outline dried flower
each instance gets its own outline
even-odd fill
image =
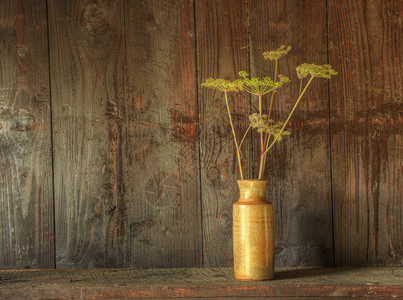
[[[216,79],[210,78],[205,81],[205,82],[201,84],[204,87],[210,88],[218,91],[227,92],[237,92],[242,91],[243,83],[239,80],[232,81],[223,79]]]
[[[287,83],[291,81],[290,80],[288,77],[282,75],[278,75],[279,79],[279,81],[283,83]]]
[[[249,78],[249,74],[243,70],[237,74],[243,79],[239,79],[243,84],[243,90],[250,93],[250,94],[262,96],[279,88],[285,83],[289,81],[288,77],[280,75],[281,77],[280,81],[274,82],[269,76],[261,78],[255,77]]]
[[[287,136],[290,135],[290,132],[285,130],[281,131],[281,127],[282,128],[284,124],[283,122],[279,122],[275,123],[276,122],[272,119],[268,120],[268,115],[264,114],[260,115],[256,113],[253,113],[249,118],[249,119],[251,123],[251,127],[256,129],[260,133],[267,133],[272,135],[275,136],[279,135],[278,140],[278,141],[282,141],[283,136]]]
[[[209,78],[201,86],[224,92],[224,94],[230,124],[237,153],[239,169],[241,178],[243,180],[243,175],[241,157],[241,147],[247,135],[251,128],[256,129],[260,136],[260,156],[259,179],[262,179],[264,169],[268,151],[272,148],[275,143],[282,140],[284,136],[290,135],[290,132],[285,130],[286,126],[310,84],[315,77],[328,78],[338,73],[328,64],[322,65],[309,64],[305,63],[296,68],[297,74],[301,80],[299,94],[288,116],[284,122],[276,122],[270,118],[273,106],[274,95],[281,86],[291,80],[287,76],[278,75],[278,59],[283,57],[291,50],[291,46],[283,46],[275,50],[262,53],[266,60],[275,60],[275,65],[274,80],[267,76],[262,78],[254,77],[250,78],[250,75],[244,71],[239,72],[240,79],[232,81],[221,79],[215,79]],[[259,102],[259,113],[255,113],[249,116],[250,124],[239,144],[232,119],[227,92],[245,91],[251,94],[258,96]],[[270,103],[268,110],[268,114],[263,114],[263,96],[272,91]],[[310,75],[310,78],[303,88],[303,79]]]
[[[268,115],[264,114],[260,115],[257,113],[253,113],[249,118],[252,128],[257,128],[258,133],[259,132],[263,132],[264,128],[268,125]],[[270,123],[273,123],[273,120],[270,120]]]
[[[275,59],[279,59],[285,56],[292,48],[293,47],[289,46],[282,45],[281,47],[276,50],[274,50],[266,52],[263,53],[264,59],[274,60]]]
[[[306,78],[309,74],[313,77],[318,77],[330,79],[333,74],[333,76],[339,74],[330,66],[332,65],[326,64],[322,65],[310,64],[304,63],[296,68],[297,74],[300,79]]]

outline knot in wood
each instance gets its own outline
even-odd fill
[[[108,22],[104,10],[97,4],[93,3],[89,3],[84,7],[81,17],[81,23],[84,28],[88,33],[93,34],[100,35],[106,32],[108,28]]]
[[[20,45],[16,47],[16,51],[18,56],[21,58],[25,58],[27,56],[29,49],[28,51],[28,46],[26,45]]]
[[[208,167],[207,173],[207,175],[206,173],[208,179],[213,180],[218,178],[220,173],[218,168],[216,167],[210,167],[209,169]]]

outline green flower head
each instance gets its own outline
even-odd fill
[[[280,81],[274,82],[269,76],[261,78],[255,77],[249,78],[249,74],[245,71],[241,71],[237,74],[243,79],[238,80],[243,83],[243,90],[251,94],[256,95],[263,95],[275,90],[280,87],[285,83],[289,81],[287,77],[279,75]]]
[[[250,115],[249,119],[251,123],[251,127],[257,129],[258,132],[264,132],[264,130],[268,125],[269,121],[271,123],[274,121],[272,120],[268,121],[268,115],[264,114],[260,115],[260,114],[255,113],[251,115]]]
[[[281,47],[276,50],[274,50],[266,52],[263,53],[264,59],[274,60],[275,59],[279,59],[285,56],[292,48],[293,47],[289,46],[282,45]]]
[[[236,80],[232,81],[223,79],[216,79],[210,78],[205,81],[205,82],[201,84],[201,86],[224,92],[238,92],[243,90],[243,82],[240,80]]]
[[[277,76],[279,77],[279,81],[283,83],[287,83],[291,81],[290,80],[288,77],[281,75]]]
[[[339,74],[328,64],[321,65],[311,64],[304,63],[296,68],[297,74],[300,79],[306,78],[309,74],[313,77],[317,77],[326,78],[328,79],[332,76]]]
[[[257,131],[257,132],[262,133],[266,133],[270,134],[274,136],[278,136],[278,141],[282,140],[284,136],[290,135],[290,131],[283,130],[281,133],[281,128],[282,128],[284,124],[283,122],[279,122],[275,123],[272,119],[268,120],[268,115],[264,114],[260,115],[256,113],[250,116],[249,119],[251,123],[251,127],[258,130]]]

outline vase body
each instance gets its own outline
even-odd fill
[[[233,233],[234,265],[235,277],[240,280],[268,280],[274,278],[274,239],[273,216],[273,205],[266,200],[266,191],[267,181],[263,180],[239,180],[238,185],[240,192],[240,197],[238,201],[233,204]]]

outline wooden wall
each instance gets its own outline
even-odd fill
[[[288,57],[280,62],[281,72],[291,77],[294,82],[282,90],[274,109],[275,118],[283,118],[293,105],[293,96],[299,91],[294,67],[303,62],[329,63],[340,73],[331,80],[316,80],[290,123],[291,136],[276,146],[269,159],[266,173],[269,183],[267,195],[275,206],[276,266],[403,265],[402,142],[403,123],[402,24],[403,2],[398,0],[246,0],[186,0],[182,1],[76,0],[0,0],[0,268],[69,268],[230,266],[232,262],[232,203],[236,201],[238,172],[223,97],[218,93],[199,87],[207,77],[235,78],[240,69],[259,76],[274,73],[274,67],[262,59],[261,53],[284,44],[294,46]],[[247,116],[256,105],[255,99],[237,93],[230,98],[237,130],[246,130]],[[248,146],[242,150],[247,178],[256,175],[254,137],[248,137]]]

